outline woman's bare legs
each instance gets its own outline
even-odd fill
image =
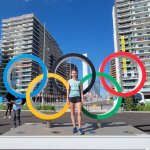
[[[76,127],[75,114],[75,103],[69,102],[69,104],[71,112],[71,118],[73,126],[74,127]]]
[[[76,103],[78,117],[78,127],[81,128],[82,118],[82,111],[81,113],[82,105],[82,104],[83,103],[80,102]]]

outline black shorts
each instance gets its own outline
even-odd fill
[[[81,102],[81,97],[79,96],[75,97],[69,97],[69,102],[76,103]]]

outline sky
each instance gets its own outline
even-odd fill
[[[63,52],[65,54],[73,52],[82,54],[87,52],[88,58],[92,61],[97,71],[104,58],[114,52],[113,33],[112,10],[114,4],[114,0],[1,0],[0,11],[0,20],[11,17],[30,13],[34,13],[37,17],[44,25],[44,21],[47,29],[52,36],[57,42],[60,48]],[[107,70],[109,72],[108,67]],[[0,33],[1,35],[1,30]]]

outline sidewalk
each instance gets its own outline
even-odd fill
[[[14,129],[9,131],[2,135],[3,136],[65,136],[63,135],[72,136],[78,136],[79,134],[77,133],[73,134],[72,131],[72,125],[71,123],[55,124],[57,123],[52,124],[52,128],[47,128],[49,127],[45,124],[39,123],[26,123]],[[150,135],[147,134],[123,122],[113,122],[108,124],[104,123],[103,123],[101,128],[98,128],[97,123],[87,123],[82,125],[83,131],[86,133],[82,136],[95,136],[100,135],[100,136],[104,135],[104,136],[108,135],[119,136],[144,136],[142,135],[150,136]]]

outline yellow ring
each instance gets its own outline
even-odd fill
[[[38,83],[41,79],[42,81],[43,75],[44,74],[42,74],[38,76],[31,81],[33,82],[30,82],[29,86],[28,86],[26,94],[26,102],[29,109],[32,113],[33,114],[39,118],[45,120],[50,120],[55,119],[63,115],[67,110],[69,106],[67,103],[65,105],[60,111],[56,113],[51,115],[47,115],[40,112],[35,109],[32,105],[30,97],[30,94],[33,89],[34,85]],[[55,78],[59,80],[63,83],[67,90],[68,88],[68,84],[66,80],[62,77],[56,74],[52,73],[48,73],[48,78],[52,78],[51,77]]]

